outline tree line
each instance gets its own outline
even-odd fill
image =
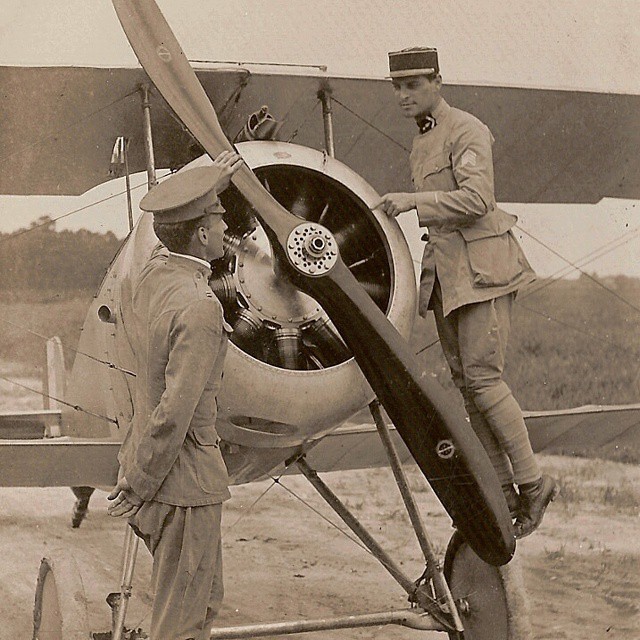
[[[122,242],[113,232],[97,233],[83,229],[75,231],[64,230],[57,231],[53,220],[45,216],[32,223],[30,227],[11,233],[0,233],[0,296],[11,298],[27,293],[61,297],[89,291],[94,292],[98,287],[109,265],[119,248]]]

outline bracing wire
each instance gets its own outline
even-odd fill
[[[387,133],[362,116],[339,100],[339,99],[332,95],[332,100],[338,104],[350,113],[387,139],[408,153],[410,152],[410,149],[400,142],[395,139]]]
[[[290,488],[280,482],[281,476],[275,477],[269,476],[273,482],[272,486],[278,485],[282,488],[330,525],[369,554],[373,556],[373,554],[362,542],[335,523],[307,501],[301,496],[300,496]]]
[[[640,226],[631,230],[590,252],[584,255],[576,261],[576,264],[583,267],[612,251],[621,247],[634,239],[634,236],[640,233]],[[569,264],[557,270],[548,277],[545,282],[538,287],[533,287],[522,295],[522,297],[528,297],[547,287],[552,285],[556,280],[558,275],[560,280],[576,269],[573,265]]]
[[[549,314],[529,306],[520,304],[516,299],[516,304],[528,311],[544,318],[547,320],[563,326],[593,339],[597,342],[606,343],[612,347],[625,353],[629,353],[629,346],[625,346],[614,341],[606,337],[599,336],[581,328],[551,316]]]
[[[640,308],[597,279],[586,272],[581,268],[632,240],[632,236],[640,233],[640,227],[631,230],[584,256],[574,263],[522,228],[517,224],[518,229],[552,253],[567,263],[568,267],[566,266],[554,273],[539,286],[534,286],[520,294],[516,302],[520,307],[530,312],[540,315],[546,319],[598,340],[605,342],[618,349],[628,352],[628,348],[614,342],[607,338],[596,336],[574,325],[565,322],[530,307],[522,304],[521,301],[543,290],[559,281],[570,272],[576,270],[613,296],[634,310],[640,312]],[[439,338],[418,349],[416,356],[439,343]],[[554,278],[559,274],[566,271],[561,278]]]
[[[23,384],[7,377],[0,375],[0,379],[27,390],[36,394],[55,401],[59,403],[81,412],[117,425],[118,427],[118,422],[114,419],[95,413],[80,406],[80,405],[69,403],[59,398],[50,395],[46,393]]]
[[[42,227],[47,226],[57,221],[83,211],[95,206],[127,194],[126,190],[111,195],[78,208],[63,214],[55,218],[49,219],[42,223],[25,229],[21,229],[3,238],[0,238],[0,244],[13,240],[25,234],[36,230]],[[131,191],[141,188],[147,184],[146,180],[144,182],[131,188]]]
[[[119,371],[129,376],[136,377],[136,373],[120,367],[108,361],[102,360],[94,356],[65,344],[63,344],[63,347],[72,351],[77,354],[84,356],[99,363],[107,366],[112,369]],[[4,318],[0,317],[0,322],[10,325],[16,328],[36,336],[46,341],[47,341],[51,338],[25,327]]]
[[[15,155],[23,152],[34,147],[40,146],[46,141],[55,137],[68,130],[76,127],[92,117],[112,107],[118,103],[138,93],[139,89],[137,88],[117,98],[111,102],[85,115],[75,119],[72,123],[51,133],[40,137],[19,147],[15,148],[10,152],[0,156],[0,162],[6,162],[7,159]]]
[[[287,143],[291,143],[295,139],[302,129],[306,126],[316,109],[320,103],[320,99],[317,99],[313,106],[309,111],[307,115],[301,123],[300,123],[287,140]]]
[[[614,290],[604,284],[582,269],[588,262],[579,266],[566,258],[549,246],[519,226],[517,226],[518,229],[556,256],[563,260],[574,269],[578,271],[597,285],[622,302],[631,308],[640,313],[640,308],[620,295]],[[529,294],[530,295],[539,291],[549,285],[545,283],[545,284]],[[596,257],[600,257],[605,254],[600,254]]]

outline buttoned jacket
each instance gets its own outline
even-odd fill
[[[221,383],[222,369],[227,346],[227,338],[221,305],[208,285],[210,269],[202,263],[189,257],[171,253],[167,258],[166,251],[155,251],[136,284],[133,297],[134,333],[132,338],[137,364],[132,425],[120,449],[119,458],[122,470],[134,491],[145,500],[153,500],[179,506],[195,506],[218,503],[229,498],[227,471],[220,450],[220,441],[215,427],[217,410],[216,399]]]
[[[421,315],[426,315],[436,275],[441,285],[445,316],[462,305],[488,300],[515,291],[536,277],[511,230],[518,218],[497,207],[495,201],[492,151],[493,137],[487,126],[469,113],[450,107],[442,98],[432,114],[437,123],[433,129],[415,137],[410,158],[419,224],[428,227],[429,234],[421,265],[419,310]]]

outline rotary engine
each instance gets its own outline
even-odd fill
[[[210,285],[223,305],[226,321],[233,326],[221,390],[217,426],[232,481],[238,483],[260,477],[365,407],[373,398],[372,391],[326,313],[313,299],[297,290],[280,273],[265,232],[248,203],[232,185],[220,196],[226,210],[225,256],[215,264]],[[408,339],[414,319],[416,292],[414,271],[408,246],[396,221],[370,209],[379,199],[377,193],[359,176],[337,160],[315,150],[284,142],[239,142],[238,150],[271,195],[301,221],[288,242],[289,257],[310,275],[329,270],[338,253],[365,290],[404,337]],[[151,226],[151,216],[144,214],[109,271],[84,324],[79,350],[113,362],[130,371],[135,365],[127,334],[132,284],[157,242]],[[132,415],[133,377],[78,355],[71,376],[68,396],[71,401],[102,415],[116,415],[119,425],[126,426]],[[87,418],[69,414],[69,434],[122,439],[124,429],[109,428]],[[206,155],[189,164],[188,168],[212,162]]]

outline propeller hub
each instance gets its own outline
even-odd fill
[[[329,272],[336,262],[339,254],[337,243],[332,233],[326,228],[320,224],[307,222],[299,225],[291,232],[287,241],[287,254],[294,267],[303,274],[313,276],[321,276]]]

